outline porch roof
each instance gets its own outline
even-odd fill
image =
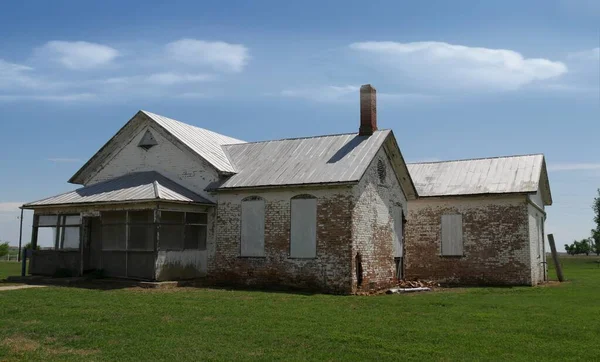
[[[21,208],[34,209],[38,207],[96,203],[113,203],[148,201],[166,201],[205,204],[214,204],[214,203],[155,171],[132,173],[103,182],[81,188],[65,193],[25,204]]]

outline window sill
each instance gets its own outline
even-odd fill
[[[316,260],[319,258],[317,257],[298,257],[288,256],[287,259],[290,260]]]
[[[237,256],[238,259],[266,259],[266,256]]]
[[[466,257],[466,255],[440,255],[442,254],[438,255],[441,258],[443,258],[458,259]]]

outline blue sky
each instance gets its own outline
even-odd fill
[[[61,1],[25,1],[4,3],[0,15],[0,237],[15,244],[18,237],[18,205],[75,188],[66,180],[140,108],[248,141],[357,131],[358,125],[358,85],[371,82],[378,90],[379,128],[393,128],[405,158],[410,161],[455,159],[544,152],[547,158],[554,203],[548,210],[547,232],[554,232],[559,244],[588,236],[592,225],[591,201],[600,185],[600,61],[599,2],[590,0],[557,1],[456,1],[386,2],[382,1],[222,2],[107,1],[99,2]],[[30,214],[26,213],[25,240],[29,239]]]

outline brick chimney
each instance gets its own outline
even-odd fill
[[[377,130],[377,121],[376,98],[376,89],[369,84],[361,85],[360,92],[360,121],[359,136],[369,136],[373,134],[373,132]]]

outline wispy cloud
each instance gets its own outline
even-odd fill
[[[353,42],[349,47],[354,51],[367,57],[370,62],[376,62],[385,67],[386,71],[398,76],[402,76],[431,87],[446,89],[469,89],[514,90],[534,82],[556,78],[569,71],[564,63],[541,58],[526,58],[521,54],[513,50],[472,47],[441,42],[421,42],[403,43],[387,41]]]
[[[216,70],[222,71],[241,72],[250,58],[248,48],[240,44],[233,44],[220,41],[208,41],[193,39],[180,39],[166,45],[165,50],[168,57],[172,60],[190,66],[209,66]]]
[[[98,97],[96,95],[89,93],[77,93],[75,94],[62,94],[57,95],[43,94],[39,95],[17,94],[4,95],[0,94],[0,102],[7,102],[30,101],[60,102],[68,103],[71,102],[87,101],[96,99]]]
[[[82,160],[78,158],[48,158],[47,160],[52,162],[59,163],[78,163],[82,162]]]
[[[575,52],[572,52],[567,55],[567,58],[573,60],[581,60],[585,61],[589,60],[596,61],[600,60],[600,47],[596,47],[596,48],[589,49]]]
[[[348,99],[346,96],[353,95],[357,98],[360,87],[359,86],[351,85],[339,86],[329,85],[327,86],[319,86],[296,89],[287,89],[280,92],[280,96],[302,98],[309,100],[323,102],[340,101]]]
[[[558,163],[554,164],[548,164],[548,171],[581,171],[596,170],[600,170],[600,163]]]
[[[0,202],[0,212],[15,212],[19,210],[19,207],[23,205],[23,202]]]
[[[119,56],[119,52],[115,49],[106,45],[82,41],[76,41],[72,42],[64,41],[51,41],[36,50],[38,55],[56,62],[67,68],[74,70],[86,70],[105,66],[110,64]]]

